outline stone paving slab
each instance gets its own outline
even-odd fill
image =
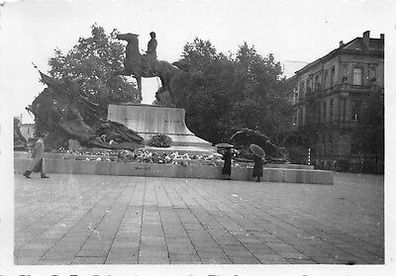
[[[15,264],[21,265],[102,264],[352,264],[384,264],[384,176],[349,174],[335,174],[334,185],[321,185],[236,181],[198,179],[52,174],[50,179],[28,179],[15,174]]]

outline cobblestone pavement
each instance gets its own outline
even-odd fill
[[[15,264],[209,264],[217,263],[226,264],[315,264],[384,264],[384,198],[383,176],[344,174],[335,174],[335,185],[319,185],[185,179],[152,178],[113,176],[52,174],[50,179],[40,179],[36,176],[28,180],[19,175],[15,175]]]

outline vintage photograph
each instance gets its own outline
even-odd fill
[[[386,89],[387,39],[394,34],[395,14],[395,3],[391,1],[307,1],[176,0],[154,1],[37,1],[7,1],[1,5],[1,82],[2,136],[9,125],[14,145],[10,145],[11,191],[12,254],[9,258],[14,268],[89,265],[166,265],[164,269],[181,268],[177,265],[225,265],[239,275],[246,275],[240,265],[253,265],[258,272],[270,265],[285,265],[289,268],[328,265],[335,269],[355,267],[376,267],[384,272],[390,258],[385,252],[385,130],[384,126]]]

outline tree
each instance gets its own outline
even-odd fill
[[[93,25],[91,28],[91,36],[87,38],[80,37],[77,44],[65,55],[58,49],[55,49],[54,54],[55,56],[49,59],[50,68],[49,75],[59,80],[70,80],[77,81],[80,87],[81,92],[91,101],[98,104],[106,109],[109,103],[132,102],[137,102],[138,97],[138,93],[135,85],[122,76],[113,76],[113,72],[122,69],[124,48],[120,42],[113,40],[118,32],[115,28],[108,36],[105,32],[103,27]]]
[[[234,131],[247,127],[258,130],[269,135],[276,134],[287,122],[287,113],[289,105],[284,94],[285,80],[282,76],[282,70],[280,65],[271,54],[264,58],[256,52],[255,47],[249,47],[247,43],[243,44],[235,55],[231,53],[227,55],[218,52],[210,42],[195,37],[193,42],[185,45],[182,57],[177,63],[185,72],[176,77],[173,82],[176,105],[186,109],[186,122],[190,129],[199,136],[214,143],[228,140]]]
[[[375,158],[384,158],[384,103],[383,90],[379,87],[373,85],[367,98],[365,99],[362,110],[361,110],[358,122],[358,126],[354,134],[354,136],[357,142],[356,145],[358,151],[364,155],[368,155],[375,156]]]
[[[195,37],[193,42],[185,45],[182,57],[178,62],[179,67],[184,68],[185,72],[177,75],[173,82],[173,89],[175,97],[175,102],[177,106],[185,108],[186,112],[186,122],[190,129],[199,136],[207,140],[214,142],[221,140],[225,135],[224,131],[227,129],[229,108],[231,107],[228,95],[232,88],[234,68],[233,67],[233,62],[222,53],[218,53],[214,46],[210,42]]]
[[[279,62],[275,61],[274,56],[270,53],[266,58],[259,55],[253,46],[251,47],[245,42],[239,49],[236,55],[235,66],[236,70],[236,79],[233,86],[234,88],[233,94],[235,99],[232,110],[234,110],[233,115],[233,125],[246,127],[259,130],[271,136],[282,131],[288,123],[288,118],[287,114],[290,110],[290,106],[287,100],[285,78],[282,78],[282,68]]]

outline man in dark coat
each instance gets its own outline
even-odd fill
[[[222,158],[224,161],[224,166],[222,171],[223,175],[223,179],[228,180],[230,179],[231,171],[231,161],[232,157],[231,154],[231,150],[230,148],[226,148]]]
[[[263,175],[263,157],[260,157],[256,155],[254,155],[254,162],[253,173],[253,177],[257,177],[257,182],[260,182],[260,177],[264,176]]]

